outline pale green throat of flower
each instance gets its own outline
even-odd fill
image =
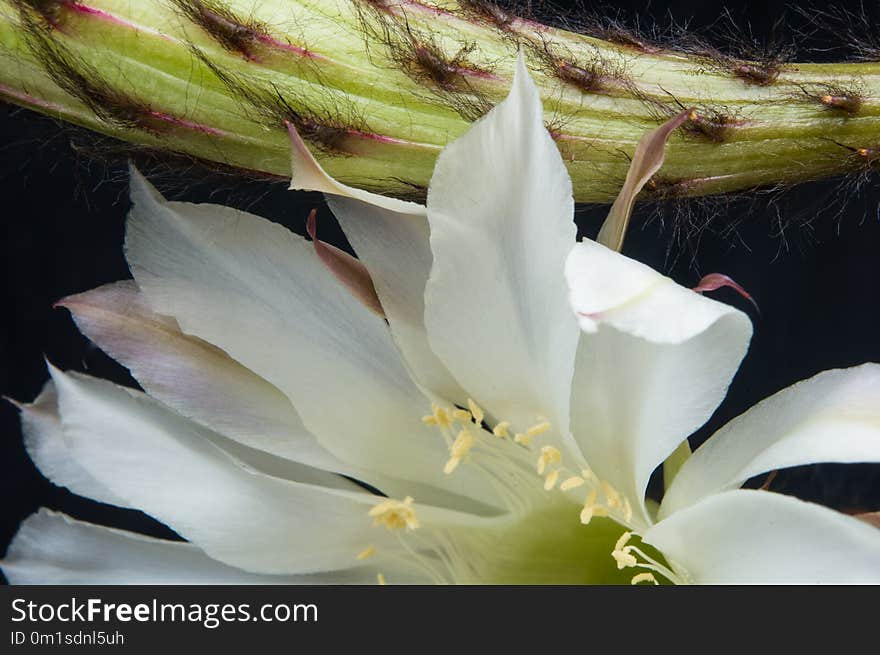
[[[632,544],[635,534],[631,525],[633,514],[631,501],[588,468],[571,469],[564,463],[561,451],[552,445],[540,445],[540,440],[553,426],[541,419],[517,433],[506,419],[487,426],[485,412],[470,398],[467,409],[432,406],[432,411],[422,419],[425,424],[436,428],[445,441],[450,455],[443,468],[446,475],[453,475],[463,461],[482,473],[505,503],[512,519],[491,532],[484,529],[447,535],[440,531],[422,532],[413,497],[383,500],[368,511],[376,527],[395,532],[406,555],[415,567],[439,584],[642,584],[658,584],[658,580],[679,583],[687,581],[683,570],[673,571],[650,546]],[[359,562],[382,554],[374,545],[368,545],[355,556]],[[385,576],[379,573],[378,582],[385,585]]]

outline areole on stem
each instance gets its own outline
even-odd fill
[[[569,168],[577,201],[611,202],[623,181],[639,136],[687,107],[695,107],[695,118],[670,140],[664,167],[644,191],[656,197],[699,196],[786,184],[872,168],[880,151],[880,63],[807,64],[737,59],[708,49],[680,52],[646,43],[632,35],[606,32],[599,38],[565,31],[520,18],[485,0],[269,0],[259,3],[231,0],[0,0],[0,98],[120,139],[270,176],[287,176],[289,157],[286,124],[295,125],[328,171],[342,182],[390,194],[421,195],[440,149],[501,98],[509,86],[517,51],[523,50],[543,96],[547,124]]]

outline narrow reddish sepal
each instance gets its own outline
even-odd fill
[[[693,287],[693,291],[700,293],[707,291],[713,291],[723,287],[729,287],[733,289],[752,304],[760,314],[760,309],[753,297],[741,286],[731,278],[726,275],[718,273],[713,273],[705,276],[701,279],[697,286]]]
[[[307,232],[313,243],[316,254],[329,271],[359,300],[369,309],[380,316],[384,317],[384,311],[369,273],[364,265],[357,259],[345,252],[331,245],[319,240],[316,235],[316,210],[312,209],[307,220]]]

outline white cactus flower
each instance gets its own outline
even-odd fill
[[[880,582],[880,530],[850,516],[772,492],[738,489],[745,480],[774,469],[816,462],[880,462],[880,365],[826,372],[772,396],[718,432],[681,467],[659,506],[645,501],[648,478],[714,412],[747,350],[752,326],[743,312],[705,297],[594,241],[576,242],[571,182],[556,146],[543,125],[540,97],[521,59],[510,95],[439,157],[425,206],[384,198],[341,185],[327,176],[294,136],[294,187],[323,191],[361,263],[258,217],[224,207],[167,202],[135,172],[125,250],[134,278],[64,299],[82,331],[132,372],[145,394],[77,373],[52,370],[52,381],[34,404],[21,407],[27,448],[37,465],[55,483],[105,503],[141,509],[178,532],[188,543],[165,541],[92,525],[44,510],[24,522],[1,567],[13,583],[359,582],[520,583],[694,582],[699,583]]]

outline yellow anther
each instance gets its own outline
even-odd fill
[[[595,484],[598,484],[598,478],[592,470],[588,468],[584,468],[586,469],[582,469],[581,473],[585,481]]]
[[[505,438],[509,436],[509,432],[510,424],[508,421],[501,421],[494,427],[493,431],[493,435],[500,438]]]
[[[563,491],[567,491],[581,486],[585,483],[584,479],[578,476],[573,476],[568,478],[561,483],[560,488]]]
[[[614,551],[620,550],[627,545],[632,536],[632,532],[625,531],[617,541],[614,547]]]
[[[375,546],[371,545],[356,555],[356,559],[360,561],[365,560],[375,555],[376,551]]]
[[[591,522],[592,518],[608,517],[608,511],[602,506],[594,505],[596,506],[585,506],[580,513],[580,520],[583,525],[587,525]]]
[[[637,565],[637,559],[631,553],[632,547],[627,545],[632,536],[632,532],[626,532],[623,533],[617,541],[611,554],[617,563],[618,570],[629,567],[633,567]]]
[[[558,480],[559,476],[559,469],[554,469],[546,476],[544,484],[543,490],[548,491],[552,490],[555,486]]]
[[[468,407],[473,417],[474,421],[478,424],[482,424],[485,416],[484,412],[480,406],[476,404],[473,400],[469,398],[467,402],[468,402]]]
[[[644,582],[649,582],[654,584],[652,585],[659,585],[659,584],[653,574],[649,572],[644,572],[638,574],[633,577],[631,581],[631,585],[637,585]]]
[[[522,433],[516,433],[514,436],[514,442],[521,445],[525,446],[529,446],[531,442],[531,438],[529,435]]]
[[[469,430],[467,428],[460,430],[450,449],[450,454],[454,457],[462,458],[468,453],[473,446],[475,441],[473,433]]]
[[[596,489],[592,489],[588,494],[583,508],[580,514],[581,524],[588,525],[594,517],[604,517],[608,516],[607,508],[601,505],[595,504],[598,496]]]
[[[443,470],[445,475],[449,475],[454,472],[460,463],[462,458],[455,457],[451,457],[446,463]]]
[[[449,427],[452,423],[449,413],[445,408],[441,407],[435,403],[432,403],[432,409],[434,420],[434,424],[443,427]]]
[[[628,498],[624,497],[623,502],[623,507],[622,509],[624,521],[628,523],[632,520],[633,512],[632,507]]]
[[[453,412],[453,417],[458,421],[463,424],[468,424],[472,421],[472,416],[470,412],[466,410],[462,409],[454,409]]]
[[[543,475],[548,465],[557,464],[561,462],[561,452],[556,448],[552,446],[545,446],[541,448],[540,455],[537,461],[537,472],[539,475]]]
[[[525,432],[528,437],[534,437],[546,433],[550,429],[551,425],[549,422],[544,421],[536,424],[532,426]]]
[[[633,567],[637,565],[637,559],[626,549],[619,551],[613,551],[612,556],[617,563],[618,571],[629,567]]]
[[[621,496],[611,484],[603,480],[599,483],[607,500],[607,504],[609,508],[619,507],[621,504]]]
[[[402,502],[395,499],[387,499],[374,506],[368,513],[374,520],[374,525],[383,525],[390,530],[396,530],[406,528],[413,531],[419,527],[419,523],[412,505],[414,498],[407,496]]]
[[[377,573],[377,581],[378,585],[382,586],[386,586],[386,581],[384,575],[380,572],[381,573]]]
[[[434,426],[438,425],[437,418],[433,415],[426,415],[421,418],[423,423],[430,426]]]
[[[444,467],[444,473],[448,475],[454,471],[473,446],[475,440],[472,432],[466,428],[460,430],[456,438],[450,448],[450,458]]]

